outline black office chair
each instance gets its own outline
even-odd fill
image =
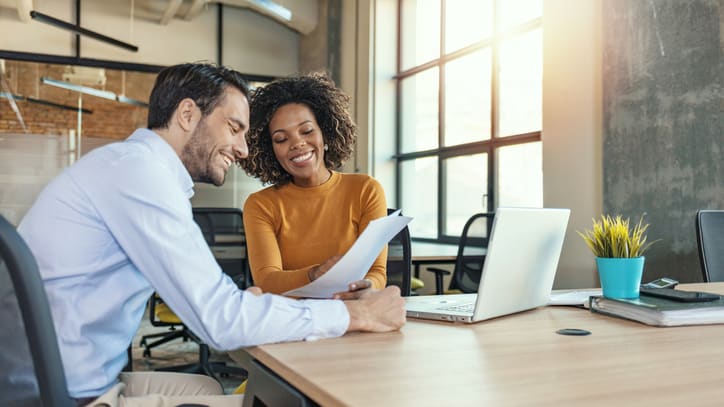
[[[720,282],[724,281],[724,210],[699,210],[696,215],[696,223],[695,221],[699,257],[702,271],[703,278],[705,282]]]
[[[35,259],[25,243],[15,229],[4,217],[0,216],[0,327],[0,343],[2,347],[0,354],[0,406],[19,406],[70,407],[75,405],[69,395],[49,305]]]
[[[388,244],[387,271],[387,285],[395,285],[399,287],[402,296],[411,296],[411,240],[409,230],[406,225],[396,236],[392,238]],[[388,215],[392,213],[397,209],[387,209]]]
[[[460,238],[456,260],[451,281],[447,293],[461,292],[466,293],[477,293],[487,250],[488,241],[495,213],[478,213],[469,218],[464,227]],[[428,267],[427,271],[434,273],[436,280],[436,294],[443,294],[443,276],[451,273],[447,270],[432,267]]]
[[[211,248],[217,261],[224,272],[232,278],[242,290],[252,285],[249,271],[243,222],[243,215],[241,209],[222,207],[198,207],[193,209],[193,218],[199,226],[208,244]]]

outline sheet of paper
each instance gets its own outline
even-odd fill
[[[583,289],[581,290],[553,290],[550,296],[549,305],[572,305],[588,307],[588,300],[590,296],[601,296],[601,289]]]
[[[413,219],[411,217],[399,216],[399,210],[387,216],[371,221],[349,250],[344,255],[329,271],[316,280],[302,287],[285,292],[284,295],[309,298],[331,298],[334,293],[347,291],[349,283],[363,279],[372,264],[387,243]]]

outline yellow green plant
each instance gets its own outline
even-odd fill
[[[577,230],[577,232],[584,240],[595,256],[605,258],[632,258],[642,256],[650,247],[654,242],[647,242],[646,232],[649,226],[643,223],[643,215],[638,222],[632,229],[628,218],[624,219],[619,215],[614,218],[608,215],[602,215],[599,221],[593,220],[593,230],[584,230],[584,234]]]

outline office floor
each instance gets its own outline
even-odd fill
[[[172,341],[151,349],[151,357],[143,357],[143,348],[139,347],[141,337],[146,334],[163,332],[165,328],[155,327],[151,325],[147,317],[145,315],[133,341],[132,351],[133,365],[133,371],[151,371],[158,368],[172,366],[195,363],[198,361],[198,345],[191,341],[184,342],[180,339]],[[245,378],[241,376],[230,375],[218,377],[227,394],[232,393]],[[235,363],[230,359],[226,353],[212,351],[211,361],[222,361],[227,363],[227,365],[235,366]]]

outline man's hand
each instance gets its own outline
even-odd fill
[[[366,290],[357,301],[344,301],[350,315],[350,324],[347,331],[387,332],[400,329],[406,322],[405,310],[404,306],[405,302],[401,296],[399,288],[395,286],[389,286],[380,291]]]

